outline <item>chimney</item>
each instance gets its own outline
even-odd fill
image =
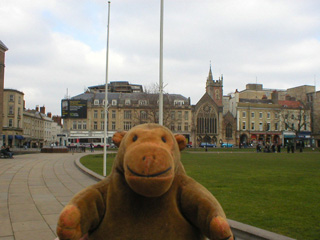
[[[271,95],[272,101],[274,104],[277,104],[279,99],[279,95],[277,91],[275,91],[277,90],[273,91]]]
[[[45,114],[45,106],[41,107],[40,108],[40,112],[44,114]]]
[[[52,118],[52,114],[53,113],[49,112],[47,113],[47,117]]]
[[[36,109],[35,109],[38,113],[39,111],[39,105],[36,105]]]

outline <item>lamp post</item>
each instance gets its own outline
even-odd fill
[[[108,121],[107,123],[108,111],[108,73],[109,53],[109,39],[110,19],[110,1],[108,1],[108,16],[107,35],[106,55],[106,67],[105,86],[105,98],[104,111],[105,115],[104,122],[104,145],[103,164],[103,176],[106,176],[106,172],[107,156],[107,135]]]
[[[162,125],[163,125],[163,6],[164,0],[161,0],[160,13],[160,50],[159,77],[159,124]]]

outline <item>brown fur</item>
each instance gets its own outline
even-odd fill
[[[166,128],[156,124],[145,124],[134,127],[127,133],[115,133],[113,140],[119,148],[111,174],[102,181],[85,189],[76,195],[64,209],[61,214],[58,223],[57,232],[60,239],[77,239],[85,235],[85,239],[108,240],[118,239],[124,240],[201,240],[205,236],[212,240],[225,239],[233,240],[233,236],[223,211],[217,200],[201,185],[187,176],[180,160],[180,152],[186,145],[185,138],[180,135],[175,136]]]

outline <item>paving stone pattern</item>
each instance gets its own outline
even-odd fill
[[[79,153],[59,153],[55,154],[51,153],[46,154],[34,154],[18,155],[13,159],[0,159],[0,240],[53,240],[57,237],[55,230],[58,217],[63,207],[67,204],[74,194],[86,187],[97,182],[82,172],[75,166],[74,161],[85,154]]]

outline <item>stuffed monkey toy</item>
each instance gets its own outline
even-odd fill
[[[113,138],[113,142],[119,147],[110,176],[92,186],[86,188],[74,196],[62,211],[58,222],[57,233],[60,240],[73,240],[84,239],[107,240],[200,240],[207,238],[211,240],[235,240],[222,208],[214,196],[205,188],[187,175],[180,160],[180,151],[186,147],[186,139],[181,135],[173,135],[170,130],[157,124],[143,124],[132,128],[129,132],[116,133]]]

